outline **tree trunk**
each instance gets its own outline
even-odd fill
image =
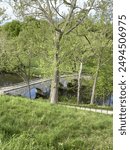
[[[24,71],[25,77],[23,77],[27,85],[27,86],[28,90],[27,88],[29,95],[30,100],[31,98],[31,94],[30,81],[30,70],[29,68],[28,73],[26,73],[26,70]]]
[[[103,92],[103,106],[105,106],[105,94]]]
[[[59,69],[56,67],[54,71],[54,75],[52,80],[51,89],[51,95],[50,93],[51,97],[51,103],[54,104],[58,102],[58,92],[59,78]]]
[[[99,58],[96,72],[93,84],[92,91],[91,100],[90,104],[93,104],[94,103],[94,99],[95,95],[96,85],[98,77],[100,66],[100,59],[102,58]]]
[[[29,93],[29,97],[31,100],[31,91],[30,84],[30,80],[31,76],[30,78],[31,74],[31,71],[30,73],[31,70],[30,71],[31,66],[31,57],[30,59],[31,56],[29,54],[29,60],[28,71],[27,78],[27,82]]]
[[[80,67],[78,77],[78,84],[77,97],[77,104],[81,103],[80,102],[80,92],[81,84],[81,80],[82,68],[83,64],[81,60]]]
[[[51,100],[50,100],[52,104],[54,104],[58,102],[58,92],[59,78],[59,57],[60,45],[60,41],[62,37],[62,33],[61,32],[57,32],[57,30],[55,36],[54,42],[55,40],[55,48],[54,63],[54,72],[51,85],[51,95],[50,93],[51,97]]]
[[[30,83],[30,79],[27,79],[27,83],[29,95],[30,100],[31,98],[31,92]]]

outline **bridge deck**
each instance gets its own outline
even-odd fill
[[[16,84],[15,84],[11,86],[4,87],[0,88],[0,94],[2,94],[10,92],[15,90],[22,89],[27,87],[27,84],[24,82]],[[52,80],[50,79],[34,79],[36,80],[31,80],[30,82],[30,86],[34,86],[40,84],[40,85],[46,82],[50,82]],[[78,75],[76,74],[72,74],[74,75],[63,75],[59,78],[61,79],[66,78],[70,78],[68,77],[75,79],[73,78],[77,78]],[[90,76],[86,76],[84,75],[81,77],[85,78],[90,79]]]
[[[12,90],[19,89],[25,87],[27,87],[27,83],[23,82],[21,83],[15,84],[11,86],[8,86],[0,88],[0,94],[4,94],[4,92],[7,92]],[[30,81],[30,85],[33,85],[41,83],[48,81],[51,81],[51,79],[38,79],[36,80],[32,80]]]

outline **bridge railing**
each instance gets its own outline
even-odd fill
[[[27,87],[27,83],[25,82],[21,82],[13,85],[0,88],[0,93],[4,93],[4,92],[8,93],[10,91],[22,88]],[[47,82],[53,80],[50,78],[48,79],[34,79],[30,81],[29,85],[31,86],[37,84],[44,83],[42,82]],[[69,75],[61,75],[60,78],[64,78],[69,77],[67,78],[71,77],[74,77],[74,75],[77,79],[78,75],[79,74],[73,74]],[[84,75],[81,77],[85,77],[90,78],[90,76],[86,76]]]

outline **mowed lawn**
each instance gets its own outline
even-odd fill
[[[52,105],[47,102],[28,100],[29,99],[7,96],[0,96],[0,150],[112,150],[112,116],[108,115],[91,112],[86,111],[82,110],[78,110],[64,107],[59,105]]]

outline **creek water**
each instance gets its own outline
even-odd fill
[[[16,74],[10,73],[0,73],[0,87],[8,86],[18,83],[23,82],[23,79],[21,78],[19,78],[21,77]]]

